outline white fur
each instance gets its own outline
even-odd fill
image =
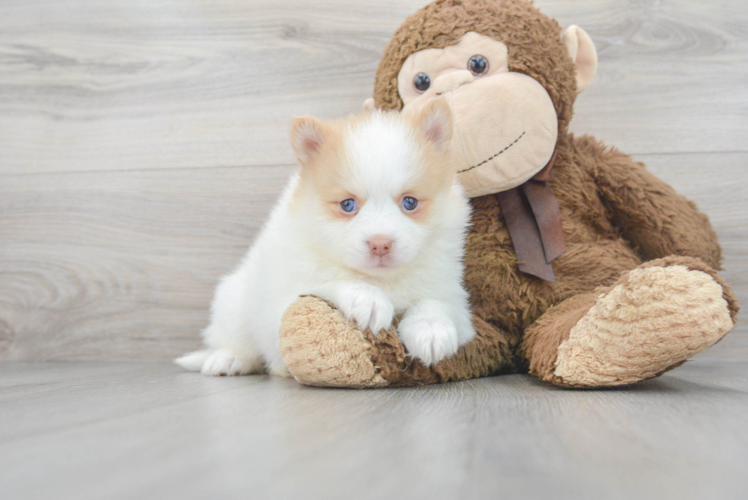
[[[336,220],[323,212],[325,206],[313,199],[295,198],[300,175],[294,175],[252,248],[235,271],[221,280],[212,305],[211,323],[202,335],[209,351],[198,351],[175,361],[189,370],[201,370],[204,375],[235,375],[260,372],[266,369],[275,374],[287,375],[279,346],[279,328],[284,310],[302,294],[315,294],[334,302],[345,316],[363,329],[370,328],[375,333],[390,326],[393,315],[403,315],[398,334],[411,355],[429,365],[453,354],[474,336],[467,294],[462,285],[462,261],[465,232],[469,218],[469,206],[459,185],[455,184],[432,200],[433,217],[426,223],[418,223],[405,214],[394,197],[398,197],[424,166],[415,129],[396,115],[375,112],[370,118],[347,130],[344,143],[349,161],[344,182],[347,189],[365,202],[353,218]],[[378,233],[389,236],[394,242],[386,267],[376,266],[366,242]]]

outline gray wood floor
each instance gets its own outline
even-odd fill
[[[357,111],[371,92],[377,61],[393,30],[426,0],[165,0],[150,2],[78,0],[0,0],[0,361],[0,498],[344,498],[421,497],[498,498],[748,498],[748,330],[743,321],[726,340],[672,373],[627,391],[555,391],[526,376],[507,376],[418,389],[350,391],[303,388],[293,381],[260,377],[209,379],[179,371],[167,359],[196,347],[214,285],[244,254],[294,165],[286,131],[292,115],[336,116]],[[536,4],[564,25],[579,24],[591,34],[600,55],[599,75],[577,102],[572,131],[592,134],[632,155],[693,200],[710,216],[725,250],[725,276],[744,305],[748,301],[748,1],[537,0]]]
[[[529,376],[514,375],[420,388],[359,391],[302,387],[292,380],[268,377],[207,378],[154,362],[103,362],[0,365],[0,496],[5,499],[161,499],[165,498],[336,499],[428,498],[493,499],[748,499],[748,376],[743,362],[714,362],[708,357],[696,360],[663,377],[626,390],[568,391],[547,387]]]

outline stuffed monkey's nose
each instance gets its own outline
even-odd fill
[[[393,240],[387,236],[381,235],[376,235],[367,242],[371,253],[379,257],[383,257],[389,253],[391,249],[393,244]]]
[[[447,73],[436,78],[433,83],[433,91],[438,95],[440,95],[456,89],[462,85],[473,82],[474,78],[473,74],[467,70],[460,70]]]

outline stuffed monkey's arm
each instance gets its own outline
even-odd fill
[[[642,163],[636,162],[629,156],[613,148],[607,148],[590,137],[582,137],[574,140],[574,149],[592,171],[604,205],[612,214],[612,223],[621,230],[623,237],[633,244],[641,258],[648,260],[674,255],[696,257],[716,269],[720,269],[722,259],[720,244],[707,216],[698,210],[695,204],[676,192],[672,187],[649,172]]]

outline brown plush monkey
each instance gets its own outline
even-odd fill
[[[721,249],[707,218],[694,205],[626,155],[587,136],[576,138],[567,132],[576,95],[589,84],[596,71],[597,55],[588,34],[574,25],[565,31],[525,0],[436,0],[408,18],[392,37],[377,71],[372,107],[413,113],[437,97],[447,100],[453,110],[459,178],[473,202],[473,225],[467,241],[465,280],[471,295],[477,337],[451,358],[429,368],[408,357],[393,328],[376,336],[356,329],[332,305],[316,297],[303,297],[287,310],[281,329],[281,350],[290,373],[301,383],[325,386],[364,387],[408,385],[450,381],[502,373],[527,371],[552,384],[568,387],[620,386],[656,377],[720,340],[734,325],[739,308],[733,293],[713,269],[720,269]]]

